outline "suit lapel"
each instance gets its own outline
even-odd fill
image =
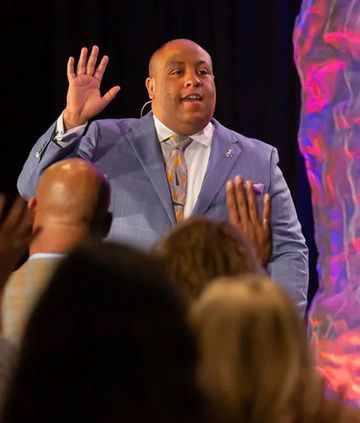
[[[148,113],[145,117],[140,120],[136,128],[126,136],[128,140],[150,180],[162,204],[166,211],[171,222],[175,225],[176,221],[169,187],[166,176],[164,160],[160,144],[158,140],[153,120],[152,113]]]
[[[225,190],[225,185],[228,177],[237,160],[241,150],[239,140],[235,133],[227,130],[214,120],[215,129],[214,134],[209,161],[207,169],[199,196],[192,213],[193,215],[205,214],[216,196],[220,190]]]

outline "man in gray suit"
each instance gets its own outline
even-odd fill
[[[245,182],[246,191],[256,195],[262,218],[256,222],[249,219],[250,224],[255,225],[261,238],[263,233],[268,231],[271,223],[273,235],[272,255],[267,265],[270,276],[287,290],[303,313],[305,309],[308,281],[308,253],[288,187],[278,166],[278,155],[276,149],[260,141],[246,137],[226,128],[213,118],[216,99],[216,93],[211,56],[197,44],[189,40],[177,39],[166,43],[151,56],[146,86],[153,110],[140,119],[91,120],[116,96],[121,87],[115,86],[102,96],[100,90],[100,84],[109,58],[105,55],[97,66],[98,47],[94,45],[89,56],[86,48],[82,49],[76,68],[73,57],[69,58],[67,72],[69,84],[66,107],[61,116],[36,143],[29,156],[19,177],[18,188],[24,199],[33,196],[40,173],[53,162],[72,156],[77,156],[90,160],[108,176],[112,189],[111,210],[113,214],[113,223],[109,237],[144,248],[150,248],[157,239],[169,231],[176,222],[172,197],[167,179],[165,163],[170,154],[169,138],[174,135],[191,137],[191,142],[184,151],[187,168],[187,193],[183,213],[185,218],[191,215],[204,215],[217,219],[228,219],[226,197],[235,196]],[[269,220],[269,196],[271,200],[271,217]],[[265,205],[262,208],[262,197],[266,192]]]

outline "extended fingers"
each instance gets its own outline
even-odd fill
[[[76,77],[76,75],[74,69],[74,59],[73,57],[69,57],[67,64],[67,74],[68,80],[69,82]]]
[[[94,73],[97,60],[98,56],[99,49],[98,46],[94,45],[92,48],[91,53],[89,59],[87,63],[86,69],[86,73],[89,75],[93,75]]]
[[[263,216],[263,220],[270,222],[271,214],[271,200],[270,195],[269,193],[265,193],[264,197]]]
[[[26,206],[26,208],[18,223],[18,225],[16,231],[17,235],[24,238],[25,242],[26,241],[31,238],[32,230],[33,218],[33,214]]]
[[[246,181],[246,190],[248,205],[249,216],[252,223],[255,224],[259,223],[258,207],[257,205],[256,196],[253,184],[250,180]]]
[[[86,71],[86,66],[88,50],[85,46],[81,50],[77,66],[77,73],[76,71],[77,76],[82,75],[84,75]]]
[[[229,220],[233,225],[237,225],[239,220],[238,209],[237,210],[235,191],[235,186],[233,181],[229,180],[226,184],[226,203],[228,212],[228,216]]]
[[[69,82],[77,76],[86,75],[93,76],[98,79],[101,80],[106,69],[107,64],[109,60],[108,56],[104,55],[96,69],[97,59],[98,61],[99,47],[96,45],[94,45],[91,50],[90,56],[88,58],[88,50],[85,46],[81,50],[75,73],[75,61],[73,57],[69,57],[67,64],[67,75]],[[113,92],[110,93],[113,94]]]
[[[29,219],[26,200],[25,202],[19,195],[16,199],[10,209],[5,219],[1,228],[1,232],[4,233],[13,232],[14,230],[18,231],[23,229],[24,222],[29,222],[28,219]]]
[[[103,97],[103,101],[107,104],[111,102],[115,97],[120,90],[120,86],[113,86]]]
[[[92,76],[99,78],[100,74],[102,76],[106,68],[108,60],[108,56],[104,56],[101,61],[97,69],[95,70],[96,65],[98,58],[99,48],[97,45],[93,45],[90,55],[88,59],[88,49],[85,47],[82,48],[80,54],[76,72],[77,76],[86,74]]]
[[[240,219],[245,223],[249,221],[249,212],[247,196],[245,190],[243,180],[243,178],[239,176],[236,176],[234,180],[236,202]]]
[[[264,196],[263,212],[262,221],[262,225],[265,230],[270,231],[271,211],[271,200],[269,192],[268,194],[267,192]]]
[[[101,80],[106,69],[109,59],[109,57],[105,55],[101,60],[94,74],[94,78],[95,77],[100,80]]]

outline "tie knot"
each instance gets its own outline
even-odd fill
[[[177,149],[184,150],[192,141],[193,140],[189,137],[181,135],[172,135],[168,138],[167,142],[175,149]]]

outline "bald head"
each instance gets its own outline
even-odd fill
[[[149,63],[149,77],[155,76],[158,70],[159,63],[161,65],[164,56],[167,57],[169,50],[170,52],[174,49],[177,49],[186,47],[195,49],[201,52],[207,56],[212,69],[212,60],[210,54],[198,44],[191,40],[187,39],[176,39],[169,41],[164,44],[152,54]]]
[[[35,212],[35,219],[34,223],[40,226],[47,227],[57,228],[61,227],[65,230],[72,228],[84,229],[90,233],[102,231],[103,220],[107,218],[110,198],[110,187],[108,181],[100,171],[91,163],[79,158],[71,158],[56,163],[47,168],[41,176],[37,189],[36,196],[33,205]]]

